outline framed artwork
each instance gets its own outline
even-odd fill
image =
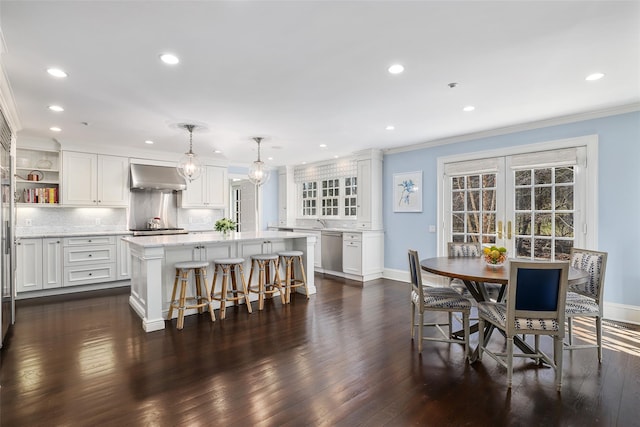
[[[393,174],[393,196],[394,212],[422,212],[422,171],[417,171],[415,172],[399,173]]]

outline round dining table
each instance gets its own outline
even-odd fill
[[[421,269],[432,274],[462,280],[472,297],[478,302],[489,301],[489,296],[485,284],[490,283],[502,285],[496,300],[499,302],[503,301],[506,288],[509,281],[509,259],[504,265],[496,267],[487,265],[481,257],[436,257],[420,260]],[[589,277],[586,271],[570,267],[568,275],[568,281],[570,285],[575,285],[586,283]],[[524,353],[533,354],[534,350],[522,339],[516,336],[514,342]],[[485,323],[484,339],[487,343],[495,327],[489,322]],[[453,333],[453,337],[463,338],[464,331],[460,330]],[[471,358],[472,363],[477,359],[478,349],[474,348]],[[478,323],[470,327],[470,333],[478,332]]]

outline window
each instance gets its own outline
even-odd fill
[[[357,177],[346,177],[344,185],[345,190],[344,203],[344,217],[356,217],[357,213]]]
[[[506,247],[510,258],[537,260],[569,260],[571,247],[587,247],[596,245],[596,229],[587,225],[594,222],[597,207],[595,191],[597,174],[588,164],[597,164],[597,138],[588,136],[533,145],[525,148],[517,147],[510,149],[457,156],[437,160],[443,177],[441,190],[440,211],[444,231],[439,237],[439,253],[445,253],[447,241],[476,242]],[[587,157],[595,160],[587,162]]]
[[[451,210],[452,242],[471,242],[496,243],[496,173],[482,173],[478,174],[451,176]]]
[[[317,216],[317,182],[303,182],[302,185],[302,216]]]
[[[340,180],[338,179],[321,180],[322,189],[321,202],[322,207],[321,214],[323,216],[339,216],[339,208]]]

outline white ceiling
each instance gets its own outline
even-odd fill
[[[550,118],[632,104],[640,101],[640,2],[600,1],[409,1],[67,1],[1,1],[0,22],[6,50],[1,59],[14,96],[21,127],[20,136],[55,138],[62,143],[118,146],[181,153],[188,149],[188,134],[175,124],[194,121],[207,129],[194,132],[194,152],[211,157],[217,148],[234,164],[254,161],[257,147],[251,136],[267,136],[261,153],[268,164],[277,165],[329,159],[367,148],[393,148]],[[182,61],[172,68],[158,61],[162,52],[174,52]],[[52,78],[44,71],[53,65],[65,69],[70,76],[63,80]],[[403,75],[390,75],[386,69],[396,62],[406,66]],[[585,76],[596,71],[607,74],[598,82],[585,82]],[[64,113],[53,113],[46,108],[53,103],[64,106]],[[64,129],[58,134],[48,130],[54,124]],[[475,112],[462,112],[465,105],[475,105]],[[143,144],[148,138],[156,142],[153,146]],[[391,123],[395,131],[384,130]]]

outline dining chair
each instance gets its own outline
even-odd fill
[[[593,348],[598,348],[598,361],[602,363],[602,337],[603,295],[605,272],[608,254],[604,252],[583,249],[571,248],[571,267],[587,272],[588,280],[582,284],[570,285],[566,303],[566,314],[568,330],[568,343],[565,343],[565,349],[570,350]],[[572,319],[575,317],[588,317],[595,318],[596,344],[585,344],[577,345],[573,344]]]
[[[463,343],[465,357],[469,359],[469,337],[470,333],[469,320],[471,305],[470,301],[453,290],[445,287],[441,288],[423,286],[418,254],[416,250],[408,250],[408,256],[412,287],[411,298],[411,336],[413,341],[417,328],[418,344],[418,352],[422,353],[422,341],[435,341],[451,343]],[[452,316],[453,312],[461,313],[464,333],[463,340],[452,338]],[[424,314],[429,311],[434,312],[446,312],[448,316],[448,323],[424,323]],[[425,337],[423,334],[425,326],[435,328],[443,337]],[[448,325],[448,334],[441,328]]]
[[[471,257],[475,257],[480,258],[483,253],[482,245],[478,242],[447,242],[448,258]],[[460,294],[473,300],[473,298],[466,286],[460,279],[450,279],[450,287]],[[501,285],[489,283],[484,284],[488,296],[493,300],[497,300],[500,293]]]
[[[479,326],[478,361],[486,353],[507,369],[507,386],[511,389],[513,372],[513,357],[532,358],[545,361],[555,370],[555,381],[558,392],[562,383],[562,365],[565,312],[565,305],[568,283],[569,262],[549,262],[511,261],[506,302],[478,302]],[[486,321],[502,331],[507,340],[506,353],[495,353],[487,349],[484,334]],[[534,354],[514,353],[514,338],[516,334],[534,335],[535,339]],[[539,339],[541,335],[553,336],[553,360],[546,354],[540,350]]]

